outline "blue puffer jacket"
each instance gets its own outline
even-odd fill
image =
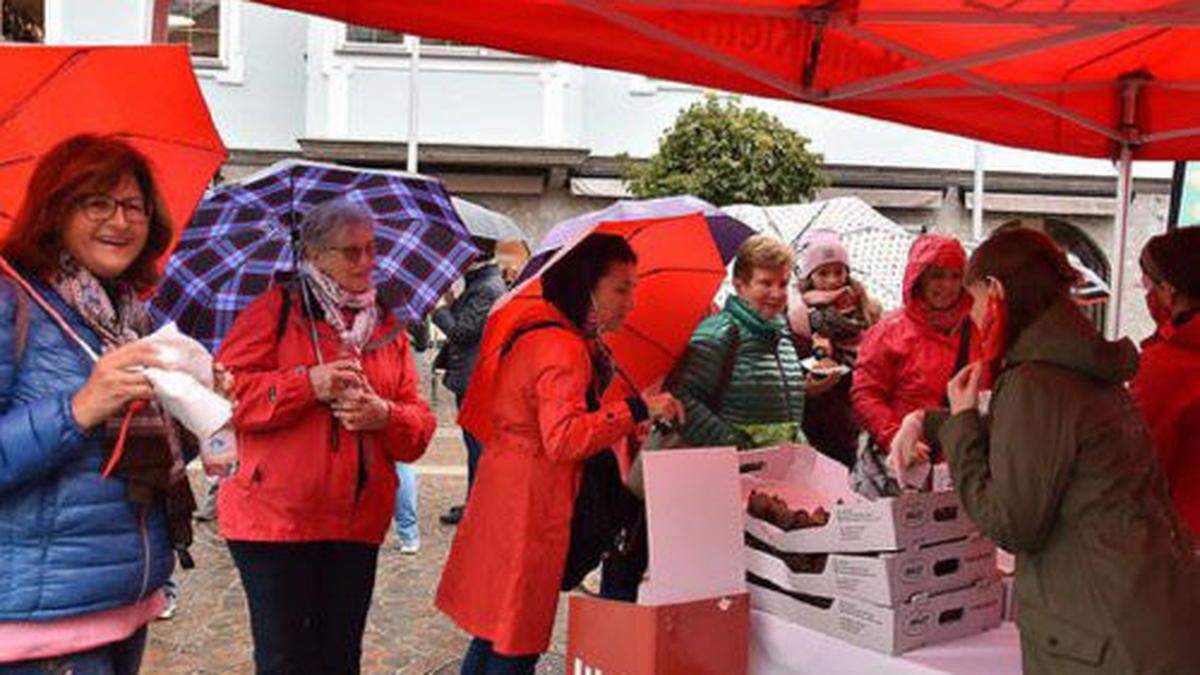
[[[34,302],[30,301],[27,341],[19,364],[15,362],[16,287],[9,279],[0,279],[0,621],[53,619],[129,605],[164,585],[174,566],[162,505],[145,510],[126,500],[124,481],[101,478],[102,449],[98,436],[81,431],[70,412],[70,396],[82,387],[92,367],[88,358]],[[37,284],[40,291],[97,352],[101,349],[98,338],[53,290]]]

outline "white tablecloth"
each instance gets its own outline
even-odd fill
[[[824,675],[917,675],[943,674],[960,675],[1021,675],[1021,661],[1018,631],[1013,623],[1006,623],[990,631],[952,642],[918,649],[897,658],[855,646],[824,634],[787,622],[763,612],[751,610],[749,670],[751,675],[805,675],[810,673]]]

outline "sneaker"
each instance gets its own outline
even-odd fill
[[[156,620],[171,620],[177,612],[178,606],[178,591],[174,581],[169,581],[162,587],[167,604],[156,618]]]
[[[461,505],[457,505],[449,508],[447,512],[439,516],[439,520],[442,524],[449,525],[457,525],[462,519],[465,507]]]
[[[416,555],[420,550],[420,541],[414,542],[399,542],[398,548],[400,553],[403,555]]]

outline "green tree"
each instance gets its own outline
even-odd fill
[[[657,153],[644,162],[625,161],[623,172],[632,193],[641,198],[690,194],[717,205],[740,203],[766,205],[801,202],[811,199],[819,188],[827,184],[820,166],[823,156],[808,149],[808,139],[783,124],[774,116],[760,110],[741,106],[738,100],[722,100],[711,94],[681,112],[673,124],[660,139]]]

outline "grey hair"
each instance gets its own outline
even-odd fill
[[[374,220],[370,213],[343,197],[327,201],[313,208],[305,214],[300,226],[299,239],[300,254],[305,257],[329,246],[335,234],[348,225],[361,224],[373,225]]]

